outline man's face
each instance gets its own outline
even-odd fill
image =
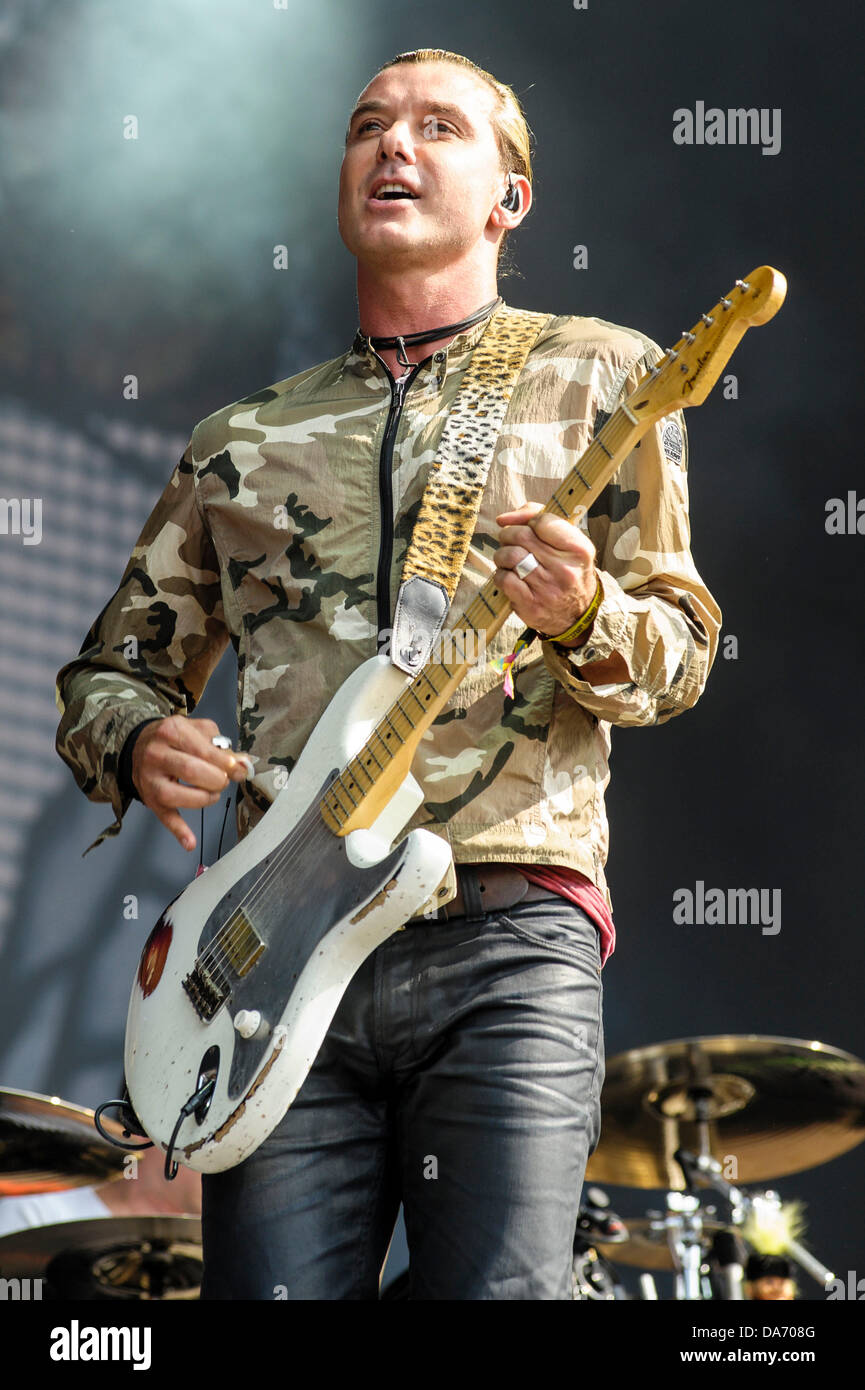
[[[496,95],[469,72],[449,63],[401,64],[378,74],[362,93],[350,121],[346,149],[340,172],[338,220],[342,240],[361,263],[396,270],[414,268],[439,269],[455,262],[485,239],[496,242],[500,229],[489,225],[490,214],[504,194],[506,181],[491,121]],[[388,182],[400,185],[388,191]]]

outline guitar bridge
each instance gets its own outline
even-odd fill
[[[182,982],[183,986],[200,1018],[207,1023],[211,1020],[228,997],[229,990],[226,981],[214,979],[210,971],[199,963]]]

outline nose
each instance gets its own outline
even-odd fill
[[[378,162],[385,163],[398,160],[413,165],[416,161],[414,145],[408,124],[404,121],[397,121],[382,132],[379,143]]]

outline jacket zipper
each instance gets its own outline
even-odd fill
[[[394,536],[392,472],[394,443],[407,391],[423,363],[417,363],[412,371],[399,378],[394,378],[387,366],[380,357],[391,383],[391,400],[379,458],[379,488],[381,535],[376,588],[377,602],[378,646],[380,651],[386,640],[381,634],[389,633],[391,626],[391,609],[390,586]]]

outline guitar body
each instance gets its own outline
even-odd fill
[[[216,1079],[211,1097],[182,1123],[174,1141],[174,1158],[201,1172],[217,1172],[235,1165],[255,1150],[288,1110],[313,1063],[348,983],[365,958],[430,900],[448,873],[452,856],[445,840],[421,829],[390,847],[423,799],[414,778],[407,777],[371,827],[336,836],[324,823],[318,806],[325,792],[405,686],[406,678],[384,657],[374,657],[356,670],[332,700],[284,787],[256,827],[221,859],[193,881],[165,911],[145,944],[131,996],[126,1029],[125,1071],[131,1102],[149,1137],[167,1150],[182,1109],[209,1075]]]

